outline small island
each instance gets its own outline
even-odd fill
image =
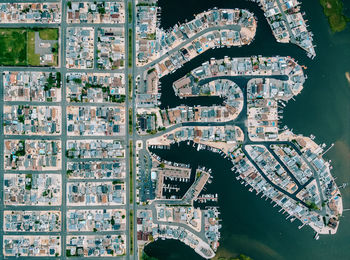
[[[333,32],[338,32],[342,31],[346,28],[347,24],[350,20],[350,18],[345,16],[343,12],[343,4],[342,0],[320,0],[320,4],[322,5],[324,13],[327,16],[330,27]]]

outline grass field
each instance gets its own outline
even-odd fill
[[[5,28],[0,28],[0,65],[14,65],[16,66],[27,65],[27,30],[20,28],[9,28],[3,29]]]
[[[39,30],[39,37],[43,40],[58,40],[58,29],[56,28],[47,28]]]
[[[58,29],[56,28],[33,29],[17,28],[0,28],[0,65],[9,66],[40,66],[40,55],[35,53],[35,32],[38,31],[39,33],[39,37],[44,40],[58,40]],[[55,64],[48,64],[51,65],[57,65],[57,53],[55,53]]]

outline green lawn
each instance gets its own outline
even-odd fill
[[[39,30],[39,37],[43,40],[58,40],[59,33],[58,32],[58,28],[47,28]]]
[[[324,14],[328,17],[328,21],[333,32],[338,32],[342,31],[346,28],[347,22],[350,22],[349,18],[344,15],[343,10],[343,4],[342,0],[320,0],[320,3],[323,7]]]
[[[35,53],[35,32],[39,32],[39,37],[46,40],[58,40],[58,28],[45,28],[41,29],[37,28],[33,29],[17,28],[0,28],[0,65],[9,66],[40,66],[40,55]],[[55,50],[55,60],[54,64],[48,64],[49,66],[53,66],[57,65],[57,63],[58,46],[55,46],[57,50]]]
[[[27,31],[22,28],[0,28],[0,65],[17,65],[15,66],[27,65]]]
[[[133,202],[133,146],[132,148],[133,143],[131,140],[129,143],[130,148],[129,153],[129,174],[130,172],[129,179],[129,183],[130,193],[129,191],[130,197],[130,204],[134,203]]]
[[[129,218],[130,230],[129,234],[130,238],[130,253],[132,256],[133,252],[133,210],[130,210]]]
[[[129,112],[129,134],[132,134],[133,129],[132,126],[133,126],[132,123],[132,111],[130,107]]]
[[[128,44],[129,42],[128,47],[128,66],[131,67],[132,67],[133,52],[132,48],[133,38],[132,32],[133,33],[132,29],[129,29],[128,40],[129,38]]]
[[[132,4],[130,1],[128,4],[128,19],[130,24],[132,21],[133,16],[132,11],[133,11],[132,8]]]
[[[128,76],[128,87],[129,95],[129,99],[132,99],[132,93],[133,87],[132,83],[133,85],[132,80],[132,76],[130,73]]]
[[[27,57],[28,65],[36,66],[40,66],[40,55],[35,53],[35,32],[33,31],[28,31],[27,34]]]

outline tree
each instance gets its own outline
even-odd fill
[[[61,82],[61,73],[60,72],[56,72],[56,87],[59,88],[60,88]]]
[[[24,123],[25,121],[25,116],[24,115],[20,115],[18,116],[18,120],[20,123]]]
[[[313,202],[308,202],[307,205],[309,209],[314,210],[319,210],[318,206]]]
[[[104,15],[106,12],[104,7],[99,7],[98,10],[99,14]]]
[[[51,89],[51,88],[55,86],[55,84],[54,86],[55,80],[53,76],[52,71],[49,75],[48,80],[47,78],[47,83],[44,88],[45,91],[47,91]]]
[[[82,79],[80,78],[75,78],[74,77],[73,82],[77,84],[81,84],[82,83]]]

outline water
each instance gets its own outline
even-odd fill
[[[294,45],[277,43],[274,38],[261,10],[256,4],[241,0],[179,0],[175,1],[160,0],[159,3],[162,8],[162,26],[167,29],[179,21],[191,20],[194,14],[213,7],[224,8],[244,8],[253,12],[259,18],[256,39],[251,45],[240,48],[220,49],[211,50],[197,57],[175,73],[165,77],[162,81],[162,101],[164,106],[178,105],[171,86],[172,82],[211,58],[222,58],[226,55],[233,57],[241,57],[261,54],[265,56],[284,55],[293,57],[302,65],[306,65],[308,78],[300,95],[284,109],[284,119],[281,125],[288,125],[295,133],[307,135],[314,134],[318,143],[335,144],[325,157],[333,162],[333,175],[337,177],[337,183],[350,182],[350,86],[345,77],[345,72],[350,70],[350,26],[342,33],[332,34],[318,0],[302,1],[302,10],[306,12],[309,24],[314,34],[317,56],[314,60],[308,59],[305,52]],[[350,259],[350,212],[344,212],[337,235],[331,236],[321,236],[319,241],[313,240],[313,232],[308,226],[299,231],[297,221],[292,223],[268,203],[251,193],[235,179],[230,170],[232,164],[218,155],[207,151],[196,151],[184,143],[179,147],[175,146],[170,150],[161,150],[156,153],[165,159],[177,162],[191,163],[192,167],[199,165],[213,169],[214,182],[208,186],[208,193],[219,193],[219,204],[223,226],[218,256],[232,257],[239,253],[247,254],[256,260],[287,259],[317,260],[330,259]],[[158,241],[147,246],[145,250],[149,255],[162,259],[201,259],[194,251],[180,242],[173,240]],[[350,187],[342,191],[344,208],[350,208]],[[345,0],[345,13],[350,17],[350,1]]]

